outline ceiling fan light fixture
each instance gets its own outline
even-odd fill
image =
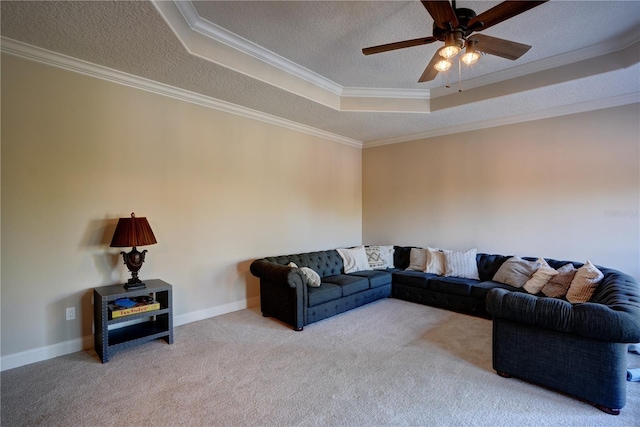
[[[435,69],[439,72],[443,72],[448,70],[452,65],[451,61],[447,59],[440,59],[434,66]]]
[[[473,40],[469,40],[466,45],[465,54],[460,57],[461,61],[468,65],[471,65],[476,63],[480,57],[480,53],[476,50],[474,46],[475,42]]]
[[[461,38],[461,34],[457,37],[455,32],[452,32],[446,35],[445,43],[445,47],[440,50],[439,53],[443,58],[448,59],[456,56],[460,52],[462,43]]]

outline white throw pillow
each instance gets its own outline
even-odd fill
[[[359,246],[347,249],[343,248],[337,249],[338,252],[343,260],[344,266],[344,272],[348,273],[367,270],[371,269],[369,265],[366,253],[364,246]]]
[[[365,249],[369,265],[373,269],[384,269],[391,268],[395,265],[393,261],[394,247],[391,245],[383,245],[381,246],[366,246]]]
[[[445,274],[445,259],[444,252],[438,249],[428,248],[427,249],[427,258],[425,271],[428,273],[435,274],[441,276]]]
[[[307,280],[307,285],[313,287],[320,287],[321,283],[321,279],[318,273],[312,269],[308,267],[298,267],[295,263],[291,262],[287,266],[294,268],[299,268]]]
[[[479,275],[476,258],[477,256],[477,249],[473,249],[463,252],[457,251],[443,250],[445,261],[445,276],[451,276],[455,277],[479,280]]]
[[[539,267],[530,279],[525,283],[523,287],[527,292],[531,294],[535,294],[539,293],[542,289],[549,281],[553,277],[559,274],[556,270],[549,266],[547,262],[542,258],[538,258],[537,262],[539,265]]]
[[[566,295],[567,300],[572,303],[578,303],[589,302],[599,283],[604,277],[603,273],[598,269],[588,260],[585,264],[577,270]]]
[[[426,270],[427,256],[427,249],[417,248],[411,248],[410,255],[410,265],[406,270],[420,271],[424,272]]]

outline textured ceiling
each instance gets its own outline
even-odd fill
[[[233,104],[371,145],[451,132],[629,102],[638,102],[640,75],[638,44],[640,40],[640,1],[550,1],[482,33],[532,45],[532,49],[516,62],[485,54],[475,66],[462,70],[464,93],[458,93],[456,83],[452,89],[443,89],[446,80],[443,75],[428,83],[415,83],[436,49],[435,44],[364,57],[362,47],[431,35],[432,20],[420,2],[328,2],[322,1],[278,2],[216,1],[187,3],[202,24],[224,29],[261,52],[284,61],[335,86],[326,103],[308,95],[309,84],[301,85],[280,70],[261,72],[254,62],[246,69],[236,65],[256,58],[241,52],[229,54],[219,49],[196,51],[191,43],[199,34],[190,29],[179,31],[176,19],[188,20],[177,12],[172,19],[167,12],[173,3],[137,1],[1,2],[3,44],[10,39]],[[385,107],[385,112],[371,112],[369,106],[380,99],[362,98],[367,107],[345,108],[348,91],[363,88],[374,94],[383,89],[422,94],[431,104],[424,112],[401,113]],[[471,7],[479,14],[500,2],[457,1],[458,7]],[[202,42],[221,45],[211,38]]]

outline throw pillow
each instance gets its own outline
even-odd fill
[[[565,296],[577,270],[571,263],[568,263],[558,269],[558,275],[552,277],[546,285],[542,289],[542,293],[548,297],[556,298],[560,298]]]
[[[386,245],[382,246],[366,246],[365,249],[369,265],[373,269],[385,269],[394,267],[393,257],[394,251],[394,247],[390,245]]]
[[[504,262],[493,277],[493,281],[509,285],[520,289],[534,274],[538,267],[538,263],[533,261],[528,261],[516,256],[513,256]]]
[[[422,271],[423,273],[426,269],[427,257],[427,249],[417,248],[411,248],[410,255],[410,265],[406,270]]]
[[[307,285],[313,287],[320,287],[321,283],[321,279],[318,273],[312,269],[308,267],[298,267],[295,263],[291,262],[287,266],[294,268],[299,268],[307,280]]]
[[[343,248],[337,249],[338,252],[343,260],[344,266],[344,272],[348,273],[366,270],[370,270],[371,269],[369,265],[366,253],[364,246],[358,246],[356,247],[347,249]]]
[[[428,273],[439,275],[441,276],[445,274],[445,261],[444,252],[440,250],[431,248],[427,248],[427,256],[426,267],[425,271]]]
[[[598,284],[604,277],[603,273],[598,269],[588,260],[585,264],[577,270],[568,290],[566,297],[569,302],[574,303],[581,303],[589,301],[596,289]]]
[[[447,276],[479,280],[479,274],[477,264],[477,249],[472,249],[464,252],[445,250],[443,251],[445,262],[445,270],[444,275]]]
[[[539,293],[542,289],[549,281],[554,276],[558,275],[558,271],[549,266],[547,262],[542,258],[538,258],[537,262],[539,265],[539,267],[533,275],[523,286],[526,291],[531,294],[535,294]]]

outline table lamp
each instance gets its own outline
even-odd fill
[[[111,247],[132,247],[131,251],[127,253],[123,251],[121,252],[125,264],[133,276],[124,285],[124,289],[131,290],[147,287],[138,277],[138,272],[144,262],[147,249],[140,252],[135,248],[138,246],[143,246],[157,243],[156,239],[146,217],[135,217],[135,213],[131,213],[131,218],[119,218],[110,246]]]

